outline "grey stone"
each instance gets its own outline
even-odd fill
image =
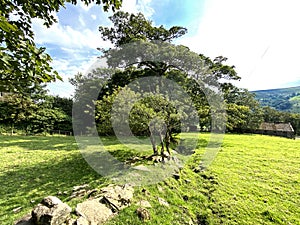
[[[31,217],[31,214],[29,214],[23,217],[17,221],[16,220],[15,225],[34,225],[33,221]]]
[[[168,158],[170,157],[170,154],[167,152],[164,152],[163,155],[164,159],[165,157]]]
[[[65,224],[63,225],[76,225],[76,219],[70,218],[72,219],[67,220]]]
[[[177,180],[181,179],[180,178],[180,175],[178,174],[173,174],[173,178]]]
[[[152,207],[150,203],[148,202],[150,201],[143,200],[139,201],[136,205],[144,208],[151,208]]]
[[[73,192],[75,192],[81,190],[86,189],[90,186],[87,184],[82,184],[84,185],[74,186],[73,188]]]
[[[73,191],[70,197],[70,199],[75,198],[82,197],[88,192],[86,190],[82,189],[74,192]]]
[[[87,198],[94,197],[95,197],[97,193],[99,190],[98,189],[94,189],[87,192]]]
[[[35,225],[60,225],[64,223],[70,218],[70,214],[72,210],[69,206],[56,197],[52,196],[48,196],[42,200],[42,202],[35,207],[32,212],[32,219]]]
[[[159,192],[163,192],[164,191],[162,187],[160,186],[157,187],[157,188]]]
[[[153,162],[156,163],[162,162],[162,157],[157,155],[158,156],[154,156],[152,159]]]
[[[59,198],[52,196],[45,197],[32,211],[31,216],[29,215],[15,223],[18,225],[91,225],[101,225],[123,208],[129,206],[133,197],[134,189],[129,185],[118,186],[114,185],[110,185],[107,187],[103,188],[99,191],[96,189],[90,191],[84,190],[88,185],[82,185],[73,187],[73,193],[88,193],[89,197],[100,192],[98,198],[85,201],[77,205],[76,209],[76,213],[79,217],[76,219],[71,219],[70,214],[72,210],[68,205],[62,202]],[[144,204],[144,207],[151,206],[149,202]]]
[[[73,198],[82,197],[87,194],[87,188],[90,186],[87,184],[83,184],[85,185],[74,186],[72,190],[72,192],[70,196],[71,200]]]
[[[129,185],[125,185],[121,186],[117,185],[116,186],[112,185],[108,185],[110,186],[105,187],[100,190],[101,192],[102,199],[104,202],[109,204],[115,208],[117,208],[116,210],[118,211],[130,205],[131,199],[133,198],[134,188]]]
[[[165,200],[162,198],[158,197],[158,201],[160,205],[164,206],[169,207],[169,203]]]
[[[131,186],[127,185],[120,186],[118,185],[110,185],[105,187],[100,190],[99,198],[93,199],[88,200],[77,205],[76,209],[76,213],[79,217],[76,222],[77,225],[87,225],[85,224],[93,225],[97,225],[103,223],[113,216],[122,209],[130,205],[130,202],[133,197],[134,190]]]
[[[62,203],[62,201],[58,198],[54,196],[47,196],[49,197],[45,197],[42,201],[41,204],[43,204],[43,205],[48,207],[51,208],[54,206]]]
[[[185,179],[186,184],[187,183],[191,183],[191,180],[189,179]]]
[[[75,224],[78,225],[89,225],[89,221],[83,217],[81,216],[76,220]]]
[[[174,150],[171,150],[171,151],[173,155],[178,155],[178,152]]]
[[[112,210],[106,207],[106,205],[101,203],[99,199],[95,199],[91,200],[88,200],[82,203],[79,203],[76,208],[76,214],[84,218],[80,219],[79,223],[82,223],[79,225],[85,225],[85,220],[91,225],[96,225],[101,224],[108,220],[113,214]],[[78,219],[77,222],[78,224]]]
[[[190,219],[188,223],[190,225],[194,225],[194,223],[192,219]]]
[[[144,221],[146,220],[150,220],[151,218],[151,216],[148,210],[144,208],[141,207],[137,209],[136,212],[139,218]]]
[[[150,192],[147,190],[143,188],[142,191],[142,193],[146,196],[150,196]]]
[[[151,172],[151,170],[145,166],[141,165],[139,165],[132,168],[138,170],[142,171]]]
[[[15,213],[17,213],[21,211],[22,209],[22,207],[16,207],[18,208],[14,208],[13,211]]]

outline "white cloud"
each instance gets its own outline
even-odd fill
[[[82,10],[83,9],[84,11],[88,11],[96,4],[92,3],[91,3],[87,5],[83,2],[81,1],[79,1],[78,4]]]
[[[54,14],[58,22],[54,24],[48,29],[43,25],[43,21],[38,19],[33,19],[33,28],[35,35],[35,42],[40,45],[46,46],[48,50],[51,50],[51,55],[53,59],[52,66],[63,78],[64,82],[59,81],[49,84],[48,87],[51,95],[58,95],[66,97],[70,97],[74,92],[74,87],[67,81],[79,72],[86,73],[96,59],[95,52],[97,47],[106,48],[112,47],[111,42],[104,42],[101,38],[99,31],[95,25],[90,26],[89,21],[84,17],[85,13],[81,10],[78,17],[74,16],[74,20],[77,20],[83,27],[79,27],[71,24],[67,25],[61,25],[63,24],[67,24],[59,19],[64,20],[63,17],[58,18],[57,14]],[[86,15],[93,21],[100,17],[93,14],[91,15]],[[92,7],[86,7],[81,4],[81,8],[87,11]],[[72,16],[72,11],[70,11],[70,16]],[[94,27],[93,31],[90,27]]]
[[[41,20],[34,19],[33,23],[33,27],[35,34],[35,42],[42,45],[47,44],[53,44],[64,47],[71,48],[88,48],[95,49],[98,47],[102,47],[107,48],[111,46],[109,42],[104,42],[101,38],[97,30],[93,31],[87,28],[82,30],[77,30],[69,26],[62,26],[58,23],[54,24],[50,28],[46,29]]]
[[[50,95],[64,97],[69,98],[74,95],[74,88],[70,83],[66,82],[56,81],[58,82],[48,84],[47,87],[48,90]]]
[[[131,13],[136,13],[140,12],[144,14],[146,18],[150,18],[154,13],[155,12],[153,8],[150,7],[152,0],[124,0],[122,4],[122,6],[121,10]]]
[[[204,15],[199,26],[197,35],[182,39],[181,43],[186,45],[196,52],[205,54],[211,57],[222,55],[229,58],[228,63],[235,65],[238,72],[242,79],[239,86],[248,88],[252,90],[257,89],[275,88],[283,86],[287,83],[298,80],[300,76],[300,69],[298,66],[300,47],[300,34],[297,29],[300,18],[298,11],[300,7],[300,1],[294,0],[281,1],[275,0],[263,0],[265,1],[253,0],[244,1],[236,0],[211,0],[207,2],[204,12]]]
[[[69,97],[73,95],[75,90],[73,86],[69,83],[69,79],[73,77],[78,73],[88,74],[87,73],[92,70],[91,69],[95,67],[95,62],[98,66],[99,65],[99,61],[95,55],[94,57],[90,57],[85,59],[86,60],[78,59],[74,58],[74,60],[68,60],[64,59],[54,58],[52,65],[59,73],[62,77],[64,82],[60,81],[56,81],[55,83],[51,83],[47,86],[49,90],[51,95],[58,95],[62,97]]]

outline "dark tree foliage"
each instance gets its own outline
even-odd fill
[[[265,122],[276,123],[291,123],[291,125],[292,125],[296,135],[300,135],[300,114],[298,113],[292,113],[279,111],[273,108],[269,107],[263,107],[263,114],[264,120]]]
[[[60,130],[65,131],[72,132],[72,99],[44,95],[42,100],[39,95],[38,99],[28,96],[15,93],[8,93],[0,98],[0,127],[10,127],[10,133],[14,133],[16,131],[20,131],[24,132],[28,134],[39,133],[49,133],[53,130]]]
[[[224,93],[224,97],[227,104],[227,129],[228,131],[241,133],[246,132],[250,132],[258,128],[263,121],[263,111],[259,103],[255,98],[255,94],[251,93],[246,89],[240,89],[236,87],[227,85],[223,89]]]

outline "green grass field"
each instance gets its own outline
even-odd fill
[[[132,205],[106,224],[188,224],[192,222],[196,224],[300,224],[300,140],[292,140],[283,138],[255,135],[226,135],[221,149],[216,158],[207,170],[203,172],[193,172],[198,166],[209,138],[209,134],[201,134],[199,144],[195,153],[181,171],[179,181],[171,177],[159,183],[135,188],[135,196]],[[17,219],[30,212],[32,208],[44,197],[50,195],[55,195],[59,192],[66,192],[70,193],[74,185],[89,184],[91,188],[106,186],[110,181],[96,173],[84,160],[73,137],[42,137],[0,136],[0,225],[11,224]],[[134,152],[122,146],[118,141],[111,137],[104,139],[105,144],[109,144],[109,151],[124,161],[133,156]],[[135,203],[141,200],[148,200],[153,207],[149,209],[151,216],[151,221],[141,222],[135,213],[136,207]],[[77,199],[69,200],[68,195],[57,196],[73,207],[84,199]],[[158,204],[157,196],[164,199],[170,204],[169,208]],[[14,213],[13,209],[22,206],[21,212]]]

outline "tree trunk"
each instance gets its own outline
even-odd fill
[[[170,155],[171,155],[170,152],[169,148],[170,142],[170,135],[171,135],[167,129],[165,140],[166,149],[169,154]]]
[[[11,136],[13,136],[14,128],[14,124],[12,122],[11,127]]]
[[[159,136],[161,144],[161,154],[164,159],[164,139],[161,133],[160,132]]]
[[[150,133],[150,139],[152,146],[153,150],[153,154],[156,155],[158,155],[158,152],[156,146],[155,139],[151,132]]]

